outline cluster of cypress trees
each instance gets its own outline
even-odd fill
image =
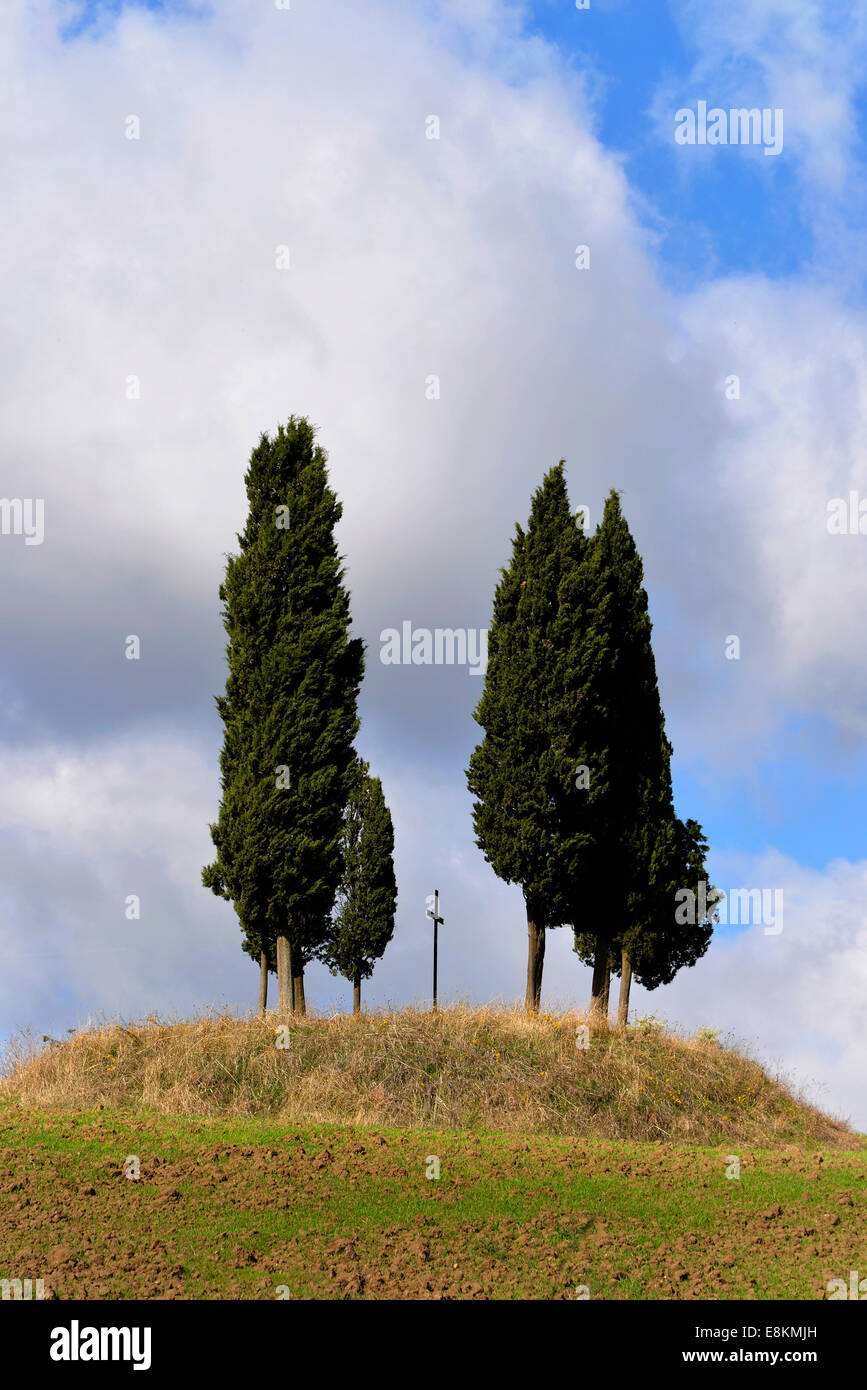
[[[203,884],[234,903],[243,933],[243,949],[260,962],[260,1012],[266,1008],[268,970],[277,970],[279,1011],[305,1012],[304,969],[316,957],[353,981],[355,1008],[360,1009],[360,986],[392,936],[396,901],[392,820],[380,784],[354,750],[357,699],[364,668],[363,644],[350,636],[349,599],[333,532],[343,508],[328,484],[325,455],[308,420],[294,417],[271,438],[263,433],[245,475],[249,512],[237,555],[229,556],[221,589],[229,671],[224,695],[216,698],[225,733],[220,762],[222,795],[217,822],[210,827],[217,857],[202,873]]]
[[[549,471],[533,498],[527,530],[517,526],[510,560],[495,591],[485,686],[474,717],[485,732],[467,768],[477,842],[499,878],[522,885],[528,925],[527,1010],[539,1009],[547,929],[571,925],[576,953],[593,968],[591,1012],[607,1013],[610,974],[621,974],[619,1022],[626,1023],[631,979],[651,989],[670,981],[682,966],[691,965],[706,951],[713,928],[709,919],[681,926],[675,920],[675,890],[704,880],[706,843],[699,824],[676,818],[672,798],[670,758],[658,688],[642,565],[614,490],[608,497],[600,525],[590,538],[570,509],[562,462]]]
[[[522,886],[529,930],[526,1007],[539,1010],[547,929],[569,924],[579,959],[593,966],[592,1010],[607,1012],[610,975],[621,976],[619,1020],[626,1023],[631,979],[652,989],[704,954],[713,931],[709,919],[682,926],[675,919],[675,892],[704,880],[706,843],[698,823],[678,820],[672,802],[670,759],[658,689],[642,566],[615,492],[610,493],[597,532],[589,538],[569,507],[562,460],[534,493],[527,530],[516,527],[511,559],[496,588],[484,688],[475,716],[484,733],[467,770],[477,842],[499,877]],[[333,532],[343,508],[328,485],[326,458],[307,419],[293,417],[253,450],[245,479],[250,513],[220,587],[229,669],[225,692],[216,702],[224,727],[219,815],[211,830],[217,858],[201,872],[204,884],[236,905],[245,950],[260,963],[260,1012],[266,1009],[269,970],[277,973],[279,1011],[305,1012],[304,970],[314,958],[353,982],[354,1011],[359,1012],[361,987],[393,935],[396,898],[393,825],[380,783],[354,749],[364,644],[350,637],[350,603]]]

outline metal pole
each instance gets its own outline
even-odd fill
[[[434,925],[433,968],[433,1011],[437,1012],[437,956],[439,915],[438,906],[438,890],[435,890]]]
[[[433,893],[434,903],[433,909],[427,908],[426,915],[432,919],[434,924],[433,953],[433,1011],[437,1012],[437,975],[438,953],[438,927],[445,921],[439,914],[439,898],[438,889]],[[431,901],[429,896],[427,902]]]

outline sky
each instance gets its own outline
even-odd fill
[[[847,0],[594,0],[523,4],[492,0],[319,0],[150,3],[8,0],[0,14],[0,54],[5,102],[0,273],[7,316],[0,361],[3,497],[44,502],[44,534],[0,533],[0,1038],[24,1028],[56,1036],[93,1018],[255,1006],[258,982],[231,907],[200,886],[219,797],[217,695],[226,678],[218,586],[246,514],[242,474],[258,437],[295,413],[315,421],[344,512],[339,531],[356,632],[368,645],[358,748],[381,778],[394,817],[399,898],[395,936],[365,992],[369,1007],[425,1001],[431,984],[427,894],[441,891],[440,991],[444,1000],[522,999],[527,933],[520,888],[498,881],[474,841],[464,769],[480,732],[472,717],[482,683],[463,666],[385,666],[379,656],[384,628],[487,628],[499,569],[545,470],[564,457],[571,501],[596,523],[614,486],[643,558],[679,814],[704,825],[716,886],[783,893],[782,931],[761,922],[719,926],[707,955],[665,989],[633,991],[634,1013],[734,1036],[825,1108],[867,1130],[867,846],[867,651],[860,636],[867,585],[867,537],[858,530],[867,425],[864,204],[867,13]],[[702,110],[758,109],[774,122],[781,143],[684,143],[676,135]],[[542,1007],[586,1006],[591,982],[564,929],[549,933]],[[319,1009],[352,1007],[350,986],[313,965],[306,996]],[[854,526],[841,534],[828,508],[854,494]],[[127,636],[140,637],[140,660],[125,658]]]

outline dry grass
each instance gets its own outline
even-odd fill
[[[277,1048],[278,1017],[270,1013],[265,1020],[211,1014],[188,1021],[150,1019],[136,1024],[106,1023],[40,1047],[24,1036],[9,1048],[0,1079],[0,1100],[31,1106],[152,1108],[162,1113],[202,1116],[272,1116],[291,1121],[496,1130],[638,1140],[677,1140],[698,1145],[736,1144],[765,1148],[794,1143],[836,1148],[862,1148],[865,1139],[807,1103],[735,1044],[722,1045],[703,1035],[687,1040],[649,1022],[621,1030],[597,1027],[586,1050],[576,1045],[576,1032],[588,1019],[572,1012],[531,1017],[516,1009],[454,1006],[433,1015],[418,1009],[288,1020],[287,1048]]]

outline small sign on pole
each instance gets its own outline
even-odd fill
[[[437,1012],[437,962],[438,940],[438,927],[444,923],[444,919],[439,913],[439,895],[437,889],[434,893],[426,898],[426,915],[433,920],[434,927],[433,948],[433,1011]]]

